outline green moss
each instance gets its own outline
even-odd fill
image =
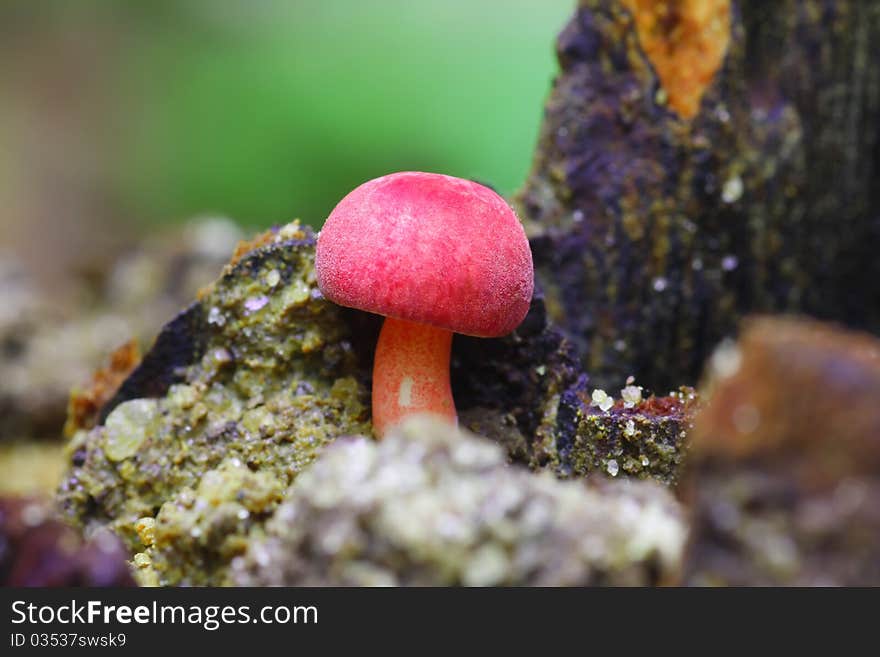
[[[135,556],[136,575],[142,584],[158,584],[170,582],[199,585],[224,582],[226,568],[233,558],[243,554],[253,534],[261,535],[262,523],[275,509],[282,499],[288,479],[265,469],[254,472],[237,458],[230,458],[203,476],[197,489],[185,488],[163,505],[148,530],[139,532],[145,550]]]
[[[155,518],[155,543],[138,559],[143,582],[206,584],[222,582],[226,563],[242,550],[250,533],[258,530],[283,491],[329,442],[344,434],[369,434],[367,392],[337,307],[324,300],[314,283],[313,240],[294,223],[279,232],[271,243],[242,257],[203,296],[195,311],[202,313],[198,350],[185,355],[176,371],[177,381],[160,398],[127,400],[112,409],[104,425],[75,435],[67,449],[72,465],[58,495],[64,511],[75,522],[89,529],[107,525],[122,537],[133,554],[146,550],[136,528],[146,518]]]
[[[684,436],[679,423],[669,418],[652,418],[637,414],[629,418],[590,414],[582,418],[579,424],[570,464],[572,474],[583,475],[598,471],[614,476],[624,474],[641,478],[652,477],[671,484],[676,478],[681,458],[679,446]]]
[[[544,450],[549,456],[546,465],[564,477],[581,477],[596,474],[618,477],[651,478],[666,484],[675,484],[678,480],[697,401],[693,389],[683,388],[666,397],[627,402],[609,400],[606,410],[591,402],[586,390],[572,391],[564,396],[556,413],[542,425]]]

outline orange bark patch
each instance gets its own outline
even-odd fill
[[[99,413],[104,404],[111,399],[122,383],[140,362],[141,358],[140,349],[135,341],[131,340],[115,350],[111,355],[109,365],[94,372],[90,384],[84,389],[73,389],[69,400],[67,419],[64,429],[64,435],[69,438],[78,430],[92,428],[96,424]]]
[[[730,41],[730,0],[622,0],[623,5],[633,14],[641,47],[653,65],[668,99],[668,105],[682,117],[688,119],[696,115],[704,92],[722,63]]]
[[[248,240],[243,240],[239,241],[232,255],[228,266],[234,266],[243,256],[252,251],[272,243],[275,238],[275,233],[271,230],[267,230]]]

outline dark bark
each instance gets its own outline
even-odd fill
[[[880,330],[880,259],[880,207],[878,118],[880,107],[880,4],[851,0],[742,1],[731,6],[731,40],[723,63],[705,90],[696,116],[685,120],[663,102],[665,93],[639,42],[632,15],[616,0],[582,0],[575,16],[559,36],[557,47],[561,71],[549,100],[532,173],[518,196],[521,216],[531,225],[538,277],[546,288],[551,315],[577,346],[596,385],[614,387],[634,373],[642,384],[663,391],[695,382],[707,353],[721,337],[734,331],[739,317],[750,311],[800,311],[875,331]]]

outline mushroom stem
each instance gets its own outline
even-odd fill
[[[386,317],[377,343],[373,372],[372,403],[372,416],[375,433],[380,437],[384,436],[386,431],[410,415],[428,413],[444,417],[453,423],[457,422],[449,375],[452,332],[429,325]]]

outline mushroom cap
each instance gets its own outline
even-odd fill
[[[522,226],[510,206],[493,190],[470,181],[439,174],[402,171],[369,181],[349,193],[331,212],[318,237],[316,260],[317,282],[324,295],[338,304],[395,318],[428,324],[469,335],[492,338],[509,333],[519,325],[528,311],[534,287],[534,273],[530,248]]]

